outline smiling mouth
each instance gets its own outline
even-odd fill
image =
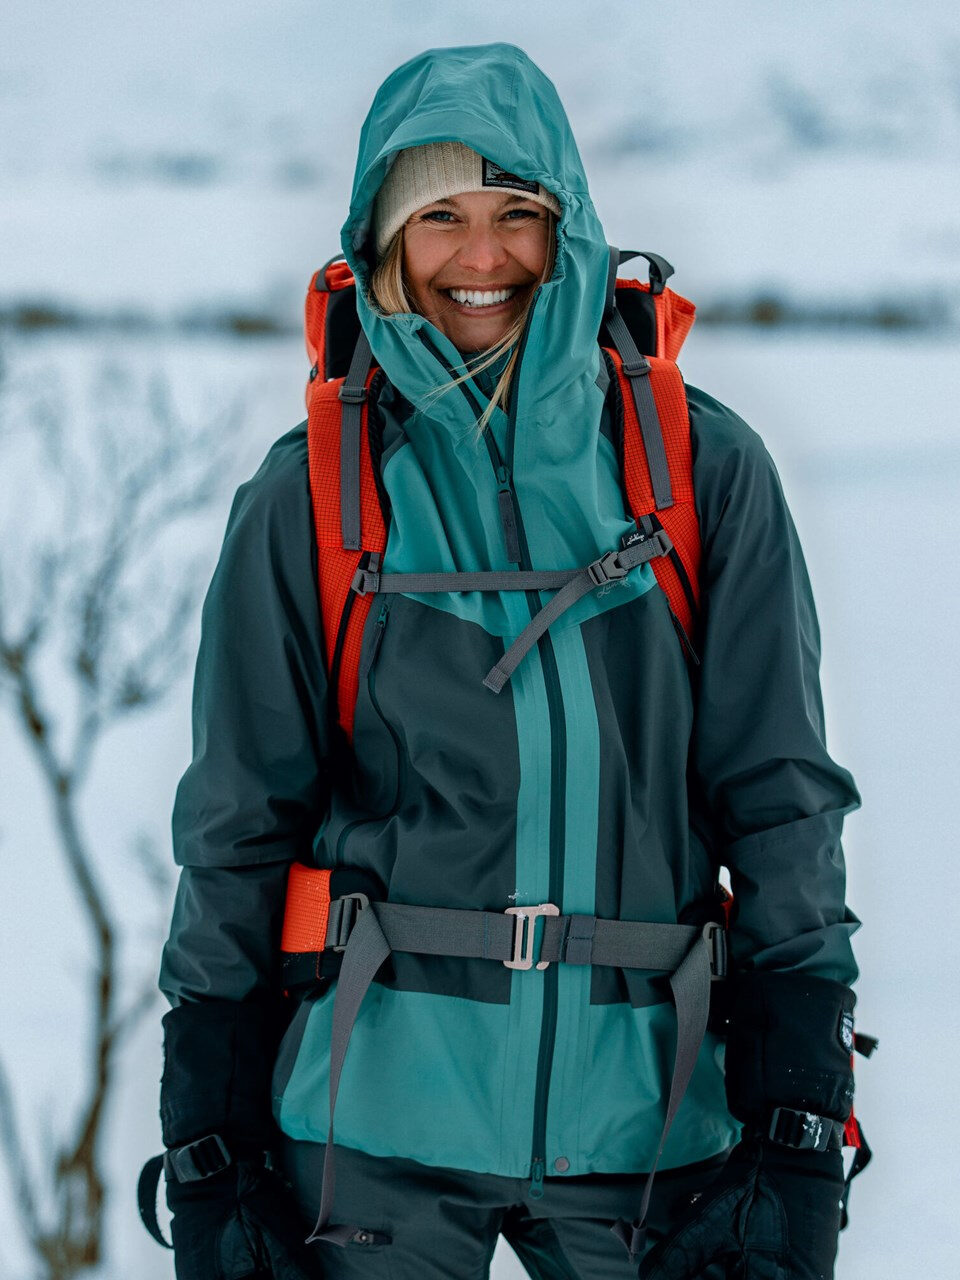
[[[451,288],[440,290],[460,306],[477,310],[496,307],[506,304],[519,290],[519,286],[511,286],[493,290],[471,290],[459,288]]]

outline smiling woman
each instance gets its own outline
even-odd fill
[[[555,259],[555,228],[561,205],[543,186],[509,174],[460,142],[441,142],[402,150],[380,189],[374,209],[378,263],[371,276],[369,302],[386,314],[417,312],[432,322],[468,358],[464,373],[436,388],[442,394],[497,361],[509,350],[513,349],[477,425],[481,433],[497,405],[506,408],[521,336],[537,285],[551,276]]]
[[[395,70],[377,91],[362,130],[339,262],[310,276],[308,419],[276,441],[259,472],[238,491],[204,612],[194,703],[195,754],[178,787],[172,826],[181,878],[160,978],[168,998],[161,1105],[177,1280],[485,1279],[501,1233],[537,1280],[717,1280],[731,1273],[831,1280],[844,1188],[841,1135],[850,1116],[855,917],[845,909],[841,826],[860,794],[824,744],[818,620],[795,527],[763,439],[710,394],[685,385],[673,359],[693,309],[657,279],[622,284],[557,90],[520,48],[499,44],[427,50]],[[326,364],[330,314],[354,333],[348,373]],[[617,295],[647,306],[651,331],[636,346]],[[727,912],[717,878],[728,867],[735,906]]]

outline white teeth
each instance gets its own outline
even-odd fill
[[[447,289],[448,294],[459,304],[474,307],[480,307],[496,305],[509,299],[518,290],[514,287],[491,291],[479,291],[460,289]]]

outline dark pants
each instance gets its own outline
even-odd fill
[[[351,1280],[354,1276],[385,1280],[486,1280],[498,1236],[502,1233],[533,1280],[636,1280],[637,1268],[610,1229],[616,1219],[636,1217],[645,1180],[642,1174],[592,1175],[575,1178],[546,1178],[541,1199],[530,1199],[525,1180],[427,1166],[408,1160],[370,1156],[337,1146],[334,1222],[366,1228],[376,1243],[319,1244],[322,1280]],[[668,1233],[689,1203],[707,1186],[726,1160],[726,1152],[713,1159],[656,1175],[649,1215],[649,1248]],[[304,1217],[313,1225],[319,1206],[323,1145],[288,1140],[283,1154]],[[695,1280],[722,1280],[722,1273],[711,1270]]]

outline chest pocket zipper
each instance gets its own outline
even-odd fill
[[[393,599],[393,596],[385,596],[374,624],[375,632],[369,651],[358,672],[360,680],[366,679],[371,703],[378,717],[391,736],[396,752],[396,792],[392,806],[387,812],[375,818],[357,819],[347,824],[338,837],[335,862],[342,865],[344,844],[355,828],[374,822],[379,822],[389,817],[397,811],[402,793],[405,761],[401,743],[396,731],[384,715],[376,694],[376,680],[377,660],[385,632]]]

